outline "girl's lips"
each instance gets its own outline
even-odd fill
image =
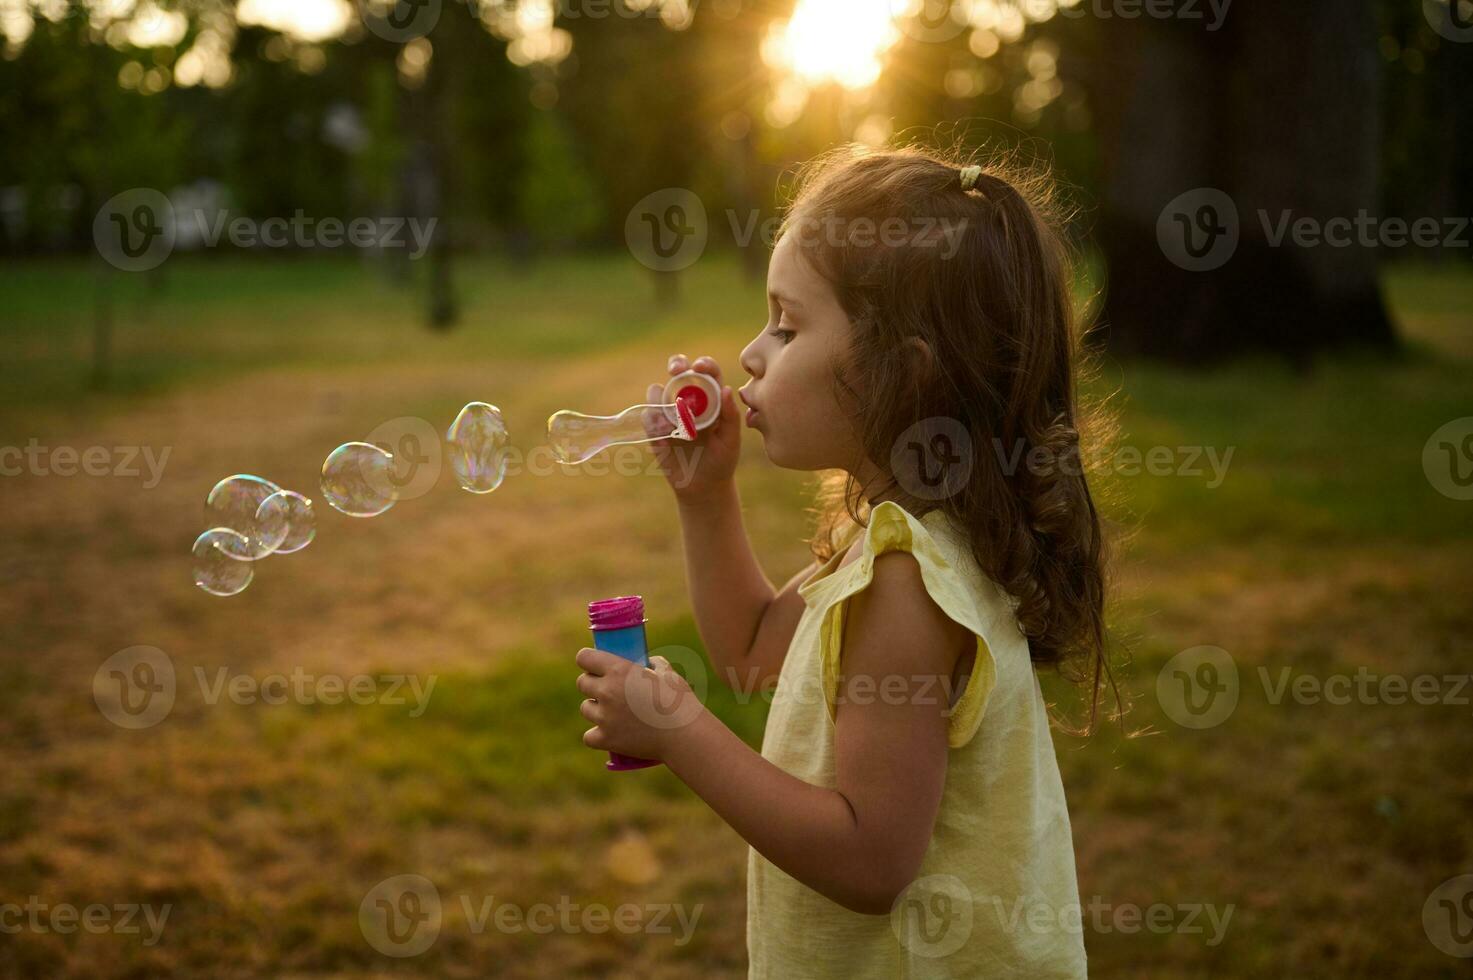
[[[749,427],[755,427],[755,420],[758,415],[758,410],[749,408],[745,420],[745,424]]]

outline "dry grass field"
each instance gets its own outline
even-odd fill
[[[529,467],[484,499],[458,491],[447,467],[430,490],[369,521],[318,508],[318,539],[301,554],[266,559],[243,595],[212,598],[191,585],[189,552],[210,486],[229,473],[255,473],[313,496],[325,453],[394,419],[419,417],[440,431],[470,399],[500,405],[520,451],[536,449],[551,411],[612,412],[641,399],[672,351],[714,355],[739,377],[735,358],[763,317],[760,285],[740,281],[735,262],[703,263],[686,278],[681,305],[663,312],[631,262],[570,258],[523,269],[479,264],[462,270],[466,320],[444,337],[419,326],[413,298],[353,264],[174,263],[161,283],[121,277],[111,285],[116,321],[112,391],[86,390],[93,280],[82,265],[18,265],[0,272],[0,447],[147,447],[168,457],[160,477],[23,472],[0,481],[0,904],[169,906],[160,934],[33,928],[0,934],[0,974],[12,976],[157,976],[744,977],[744,843],[664,769],[614,776],[582,744],[573,655],[585,641],[585,602],[631,591],[646,596],[652,644],[701,650],[684,590],[678,527],[666,485],[642,466],[602,475]],[[1473,504],[1439,495],[1423,472],[1423,446],[1442,424],[1473,413],[1473,275],[1398,269],[1387,288],[1412,349],[1395,363],[1347,358],[1301,375],[1265,362],[1200,373],[1110,361],[1095,387],[1117,393],[1123,446],[1232,449],[1226,473],[1136,473],[1117,456],[1102,474],[1121,539],[1113,625],[1131,659],[1120,678],[1133,703],[1125,722],[1086,740],[1057,735],[1086,903],[1172,910],[1167,930],[1085,921],[1092,973],[1099,977],[1456,977],[1468,968],[1428,939],[1422,907],[1439,883],[1473,871],[1473,691],[1441,680],[1473,672]],[[774,469],[749,431],[740,475],[749,531],[771,577],[781,581],[806,562],[806,475]],[[173,709],[153,727],[129,731],[108,721],[94,700],[94,675],[112,654],[138,644],[164,650],[177,677]],[[1203,644],[1228,651],[1241,679],[1237,710],[1218,726],[1197,730],[1174,723],[1157,695],[1157,674],[1176,653]],[[443,901],[437,941],[413,958],[381,954],[360,928],[360,905],[378,882],[403,873],[428,878]],[[236,703],[214,687],[223,678],[362,676],[435,683],[424,704]],[[480,916],[486,905],[676,906],[698,917],[691,930],[572,928],[500,928]],[[1362,669],[1377,677],[1437,676],[1444,704],[1274,696],[1285,675],[1319,685]],[[713,689],[708,702],[753,745],[761,739],[764,707]],[[1188,929],[1183,908],[1232,909],[1221,936]],[[1067,711],[1073,696],[1051,679],[1045,686]]]

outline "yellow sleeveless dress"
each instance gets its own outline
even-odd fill
[[[764,735],[762,755],[786,771],[814,785],[835,788],[834,718],[846,600],[870,584],[877,555],[902,549],[916,558],[928,593],[944,612],[976,636],[976,660],[949,717],[947,775],[937,821],[917,879],[898,899],[888,916],[855,914],[801,883],[749,848],[747,884],[749,977],[765,980],[918,980],[985,977],[1076,978],[1087,976],[1071,828],[1044,700],[1008,595],[982,574],[963,539],[940,510],[917,518],[892,501],[873,508],[859,558],[840,569],[844,547],[798,587],[806,606],[781,669]]]

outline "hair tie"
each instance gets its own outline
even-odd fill
[[[974,189],[983,172],[983,168],[978,165],[974,165],[964,168],[961,172],[961,186],[963,191],[970,191]]]

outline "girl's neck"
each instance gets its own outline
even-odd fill
[[[905,495],[892,476],[872,464],[867,464],[850,471],[850,475],[861,489],[862,494],[872,508],[883,502],[890,500],[899,503]]]

